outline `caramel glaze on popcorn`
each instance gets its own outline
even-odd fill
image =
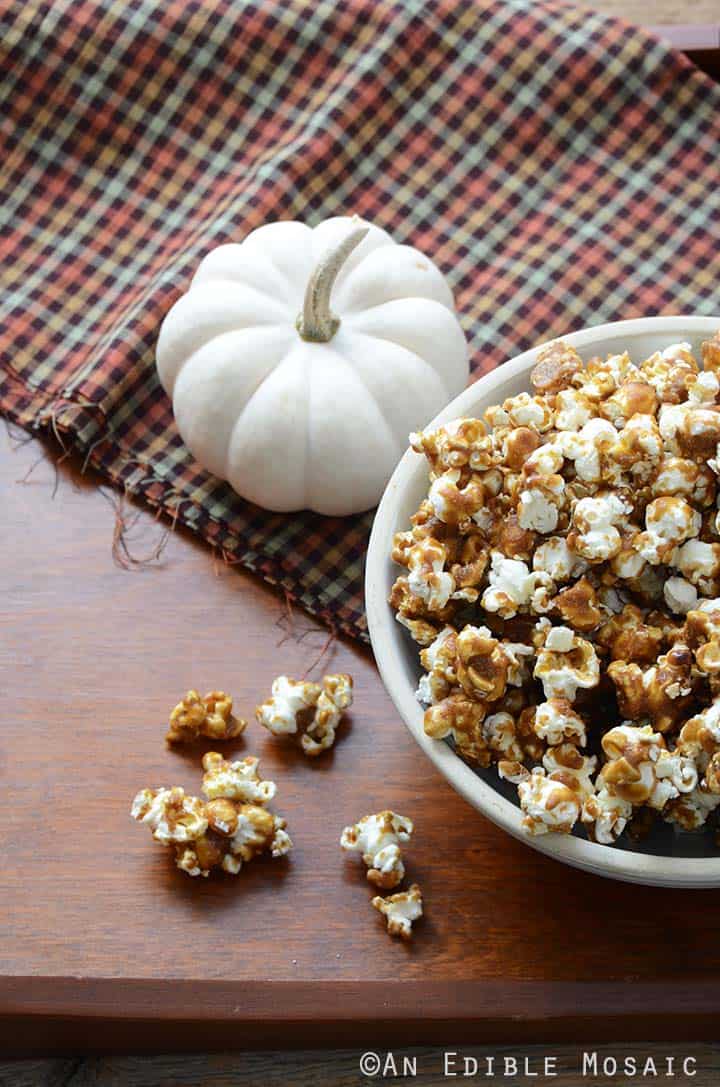
[[[479,768],[497,764],[500,776],[516,785],[528,833],[569,832],[581,826],[592,840],[611,845],[628,826],[647,828],[658,815],[681,830],[696,830],[713,821],[720,806],[720,497],[720,332],[696,360],[688,344],[673,344],[637,364],[625,353],[584,361],[560,340],[542,350],[531,376],[533,389],[486,409],[484,420],[465,419],[409,437],[414,450],[425,455],[430,469],[430,489],[408,528],[393,539],[392,559],[406,569],[394,584],[389,602],[419,648],[423,670],[417,697],[425,706],[425,733],[438,740],[451,738],[460,757]]]

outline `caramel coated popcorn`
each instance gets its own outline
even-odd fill
[[[166,739],[168,743],[181,743],[190,742],[202,736],[217,740],[232,739],[242,734],[247,726],[247,721],[236,717],[232,714],[233,699],[222,691],[212,691],[201,698],[197,691],[191,689],[171,713]]]
[[[344,829],[341,836],[340,843],[342,850],[360,852],[367,867],[367,879],[378,887],[385,889],[393,889],[401,883],[405,873],[401,847],[409,841],[413,830],[413,821],[388,810],[382,812],[365,816],[357,823]]]
[[[372,899],[372,906],[385,917],[389,934],[407,940],[412,939],[412,924],[423,915],[423,901],[420,887],[416,884],[412,884],[408,890],[386,897],[377,896]]]
[[[257,772],[258,760],[252,757],[230,764],[219,753],[209,752],[203,757],[203,790],[206,799],[186,795],[181,787],[140,790],[135,798],[131,810],[131,817],[149,826],[156,841],[173,849],[176,866],[190,875],[207,877],[214,868],[236,875],[244,864],[265,851],[276,858],[287,854],[293,846],[284,819],[268,810],[265,803],[275,795],[275,783],[261,781]]]
[[[594,842],[613,845],[629,825],[660,817],[679,830],[696,830],[716,820],[720,804],[720,333],[695,357],[690,344],[673,344],[641,361],[624,352],[586,361],[560,340],[541,350],[531,376],[532,388],[487,409],[482,419],[464,419],[410,437],[412,448],[429,461],[429,490],[407,529],[394,537],[391,557],[403,568],[389,599],[399,621],[417,644],[422,670],[417,691],[428,736],[451,742],[459,756],[477,768],[496,764],[500,777],[516,785],[525,828],[531,834],[583,832]],[[371,829],[356,827],[358,841]]]
[[[261,724],[276,736],[301,734],[301,746],[306,755],[314,758],[334,745],[337,727],[345,710],[353,704],[353,678],[345,674],[325,675],[321,684],[293,680],[283,675],[273,680],[271,697],[256,708],[256,717]]]

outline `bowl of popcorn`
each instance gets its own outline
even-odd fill
[[[720,885],[720,318],[659,317],[612,323],[572,334],[525,353],[472,384],[411,441],[385,492],[374,523],[367,560],[366,601],[371,640],[383,681],[407,726],[435,765],[470,803],[505,830],[558,860],[608,877],[656,885],[694,887]]]

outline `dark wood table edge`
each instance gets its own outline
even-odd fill
[[[365,1044],[519,1043],[583,1041],[706,1041],[715,1037],[720,1003],[720,982],[673,984],[627,980],[612,982],[483,981],[433,982],[349,982],[320,980],[311,984],[289,981],[246,982],[64,977],[16,977],[0,979],[0,1055],[216,1050],[225,1049],[359,1047]],[[292,1017],[278,1018],[279,1007],[297,1009]]]
[[[685,53],[697,67],[716,80],[720,80],[720,23],[672,26],[650,26],[646,28],[652,34],[667,41],[675,48]]]

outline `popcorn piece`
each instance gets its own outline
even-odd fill
[[[557,393],[562,395],[562,390],[568,389],[574,377],[582,371],[582,361],[575,349],[566,344],[561,340],[557,340],[543,348],[538,353],[537,360],[531,372],[531,383],[538,394],[551,395]]]
[[[295,734],[304,729],[300,744],[305,754],[314,757],[331,747],[335,741],[336,729],[343,713],[353,702],[353,680],[348,674],[324,675],[322,685],[306,682],[295,681],[285,676],[278,677],[273,681],[271,697],[256,708],[256,716],[259,722],[276,736]]]
[[[533,558],[533,569],[537,572],[545,573],[552,581],[560,583],[582,574],[588,569],[588,563],[579,556],[571,551],[565,539],[557,536],[552,536],[544,541],[536,548]]]
[[[488,716],[483,724],[482,733],[484,741],[489,749],[497,756],[504,760],[519,764],[525,759],[525,750],[518,736],[514,717],[509,712],[501,711]]]
[[[566,742],[550,747],[543,756],[543,766],[546,772],[552,780],[561,782],[584,798],[593,793],[592,775],[597,763],[597,758],[593,756],[585,756],[581,754],[573,743]]]
[[[215,740],[224,740],[234,738],[242,734],[247,726],[247,720],[237,718],[232,714],[233,702],[230,696],[220,691],[209,692],[201,699],[197,691],[191,689],[171,713],[168,732],[166,738],[167,743],[190,742],[202,735]]]
[[[582,499],[575,505],[572,518],[573,530],[568,536],[568,544],[570,548],[591,563],[604,561],[619,553],[623,544],[619,528],[624,526],[627,515],[633,511],[630,504],[617,495],[611,493],[598,497],[590,497]]]
[[[475,472],[489,468],[493,462],[493,444],[483,423],[476,419],[460,419],[433,431],[414,433],[410,435],[410,444],[415,451],[426,456],[434,473],[438,475],[450,470],[468,467]]]
[[[579,637],[569,627],[557,627],[548,630],[544,643],[538,654],[533,675],[542,682],[546,699],[562,698],[573,701],[579,688],[588,689],[598,685],[600,675],[599,662],[593,646],[590,642]]]
[[[555,428],[559,431],[570,431],[577,432],[581,430],[586,423],[596,416],[597,405],[580,391],[572,388],[559,391],[556,398],[555,417]]]
[[[423,902],[421,890],[417,884],[412,884],[408,891],[398,893],[387,897],[375,896],[372,900],[372,906],[386,918],[388,933],[393,936],[398,936],[405,940],[412,939],[412,924],[423,915]]]
[[[712,340],[703,342],[701,346],[701,352],[703,363],[703,368],[706,373],[710,372],[716,375],[720,372],[720,333],[716,333]]]
[[[604,615],[599,606],[596,590],[584,576],[573,585],[562,590],[553,600],[554,607],[560,614],[563,621],[575,630],[585,633],[592,631],[599,627],[603,622]]]
[[[413,824],[411,820],[387,810],[376,814],[364,816],[356,825],[346,827],[341,834],[340,845],[344,850],[362,853],[363,859],[368,868],[367,880],[384,889],[391,889],[399,885],[404,876],[404,866],[402,860],[401,845],[409,842],[413,829]]]
[[[700,514],[692,508],[684,498],[669,496],[665,496],[653,500],[646,508],[645,519],[646,531],[637,535],[633,541],[633,546],[645,560],[653,564],[667,563],[671,560],[678,545],[698,534],[701,524]]]
[[[720,577],[720,543],[708,543],[692,538],[680,546],[672,557],[672,565],[694,586],[704,593],[712,592]]]
[[[656,352],[640,365],[640,371],[643,376],[653,387],[663,404],[678,404],[687,399],[689,384],[697,377],[698,365],[692,354],[690,345],[686,343],[672,345],[661,352]]]
[[[262,807],[249,804],[237,805],[228,800],[214,800],[207,806],[211,817],[211,826],[208,833],[186,845],[176,847],[176,866],[190,875],[207,877],[213,869],[218,868],[229,874],[238,874],[243,864],[264,852],[268,852],[275,858],[286,855],[292,849],[292,842],[285,829],[286,821]],[[230,825],[232,830],[219,829]],[[212,816],[214,808],[218,813],[216,817]]]
[[[560,432],[554,441],[564,458],[573,462],[577,477],[581,480],[589,482],[599,482],[602,478],[603,455],[614,446],[617,440],[617,432],[611,423],[601,418],[593,418],[583,426],[582,430],[577,433],[571,432]]]
[[[250,860],[261,852],[269,852],[275,857],[285,855],[293,846],[285,829],[286,821],[258,804],[244,803],[239,795],[235,781],[226,773],[226,795],[219,791],[220,779],[214,780],[211,791],[215,796],[206,803],[197,797],[186,797],[182,788],[154,790],[146,789],[137,794],[131,812],[132,817],[149,825],[157,841],[173,847],[177,867],[191,875],[207,877],[212,870],[218,868],[232,874],[239,872],[243,862]],[[218,762],[231,769],[241,764],[227,764],[217,753],[209,753],[202,762],[207,770],[219,769]],[[257,759],[243,760],[257,765]]]
[[[712,484],[712,474],[703,466],[685,458],[669,455],[665,455],[660,462],[650,488],[653,496],[679,496],[704,505],[710,492]]]
[[[283,674],[273,681],[271,689],[271,697],[256,708],[256,716],[259,723],[277,736],[297,733],[299,728],[298,717],[306,711],[313,711],[322,690],[318,684],[293,680]]]
[[[657,422],[652,415],[638,414],[627,420],[607,455],[609,463],[621,472],[629,472],[635,482],[649,482],[657,474],[657,467],[664,457],[664,444]]]
[[[510,666],[510,658],[501,645],[485,627],[466,626],[456,638],[457,655],[457,678],[464,691],[471,697],[484,702],[497,701],[504,693],[507,685]]]
[[[527,427],[542,433],[550,430],[553,424],[553,411],[544,398],[523,392],[514,397],[507,399],[501,407],[511,427]],[[486,412],[486,418],[491,418]]]
[[[416,695],[419,701],[427,705],[433,705],[444,699],[457,684],[457,633],[453,627],[446,626],[420,655],[420,661],[428,673],[421,678]]]
[[[131,810],[131,818],[149,825],[154,839],[163,845],[182,843],[192,841],[204,834],[208,824],[203,802],[200,798],[186,795],[181,787],[154,789],[142,789],[135,796]]]
[[[271,801],[276,792],[275,782],[261,780],[258,773],[259,761],[257,757],[249,756],[239,761],[229,762],[216,752],[207,752],[202,759],[202,765],[205,772],[202,783],[202,790],[208,799],[224,798],[245,802],[262,804]]]
[[[546,534],[554,531],[558,524],[560,510],[564,502],[565,480],[559,475],[538,475],[530,478],[527,485],[520,493],[518,509],[518,523],[522,529]]]
[[[546,775],[543,768],[535,768],[529,776],[518,785],[518,792],[521,808],[524,814],[523,825],[529,833],[536,836],[550,832],[557,833],[569,833],[579,817],[582,803],[580,795],[561,781]]]
[[[611,659],[625,662],[646,663],[655,662],[662,649],[664,642],[664,633],[662,629],[646,623],[643,611],[635,605],[625,604],[620,613],[615,615],[601,627],[596,636],[597,643],[609,650]]]
[[[685,831],[693,831],[701,829],[706,823],[709,817],[720,805],[720,794],[712,793],[706,790],[701,784],[694,789],[669,801],[663,810],[662,816],[665,821],[676,824]]]
[[[712,704],[690,719],[683,725],[678,738],[676,750],[681,755],[691,760],[703,776],[701,783],[704,789],[714,795],[720,793],[720,780],[718,773],[720,766],[720,699],[716,697]]]
[[[690,582],[678,577],[671,577],[664,584],[663,591],[665,600],[670,610],[677,614],[685,614],[697,607],[698,597],[697,589]]]
[[[454,526],[463,524],[471,519],[482,509],[486,502],[486,491],[478,477],[472,477],[460,487],[461,473],[458,468],[446,472],[435,479],[430,488],[428,498],[435,515],[442,523]]]
[[[581,817],[589,837],[600,844],[612,845],[624,831],[633,811],[632,804],[627,800],[610,792],[606,786],[600,784],[597,790],[585,799],[582,810]]]
[[[301,745],[304,753],[312,757],[317,756],[334,744],[337,727],[344,711],[353,704],[353,680],[348,674],[324,675],[322,690],[317,701],[313,718],[301,740]]]
[[[422,540],[409,552],[408,561],[409,574],[408,581],[409,590],[423,601],[430,611],[440,610],[447,604],[455,589],[454,579],[444,568],[447,561],[447,548],[437,540],[427,538]]]
[[[567,699],[555,698],[539,704],[533,711],[533,729],[538,736],[549,744],[554,745],[569,742],[585,746],[587,742],[586,725],[581,716],[575,712]]]
[[[685,718],[692,704],[697,684],[692,672],[693,657],[689,647],[677,642],[666,654],[658,657],[656,664],[644,670],[635,664],[622,661],[614,661],[608,666],[607,673],[614,683],[620,711],[623,716],[632,720],[651,719],[659,732],[670,732]]]
[[[620,354],[610,355],[604,360],[598,358],[589,360],[583,371],[575,375],[574,384],[580,388],[586,396],[594,400],[602,400],[609,396],[625,381],[638,374],[638,368],[632,364],[627,352]]]
[[[653,731],[650,725],[640,727],[624,724],[611,729],[603,738],[602,747],[609,760],[603,768],[601,775],[603,784],[615,795],[635,805],[644,804],[661,811],[666,803],[682,793],[690,793],[697,786],[697,774],[692,760],[682,755],[668,753],[662,735]]]
[[[482,597],[482,607],[489,612],[496,612],[504,619],[512,618],[521,610],[535,610],[537,614],[549,607],[549,600],[555,588],[549,576],[540,571],[530,572],[526,564],[518,560],[507,559],[501,553],[494,551],[491,556],[491,568],[488,575],[489,585]]]
[[[466,761],[484,767],[490,763],[490,753],[483,729],[483,720],[487,711],[483,704],[472,700],[461,694],[453,694],[426,709],[424,720],[424,732],[436,741],[452,736],[458,754]]]
[[[619,429],[625,426],[633,416],[640,415],[647,417],[653,417],[657,409],[658,399],[655,389],[646,380],[631,379],[620,385],[600,406],[600,414],[611,422]]]

